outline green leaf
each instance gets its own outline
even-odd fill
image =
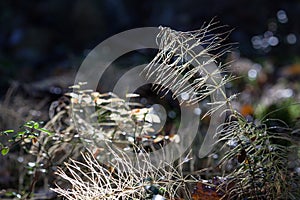
[[[28,138],[31,139],[37,138],[37,136],[33,135],[29,135]]]
[[[31,129],[34,127],[30,124],[28,123],[27,123],[23,126]]]
[[[9,151],[9,148],[8,147],[4,147],[3,149],[2,147],[1,153],[4,157]]]
[[[34,123],[33,125],[34,129],[39,129],[39,123],[35,122]]]
[[[2,134],[7,135],[10,133],[13,133],[15,131],[13,130],[6,130],[0,133],[4,133]]]
[[[17,134],[15,135],[20,137],[25,134],[25,131],[21,131],[17,133]]]
[[[34,128],[35,129],[39,128],[39,124],[37,122],[33,121],[29,121],[27,122],[22,126],[33,129]]]
[[[38,128],[37,130],[39,130],[39,131],[47,133],[50,137],[53,133],[46,129],[42,128]]]

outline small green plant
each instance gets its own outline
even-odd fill
[[[22,125],[18,131],[12,130],[1,131],[0,135],[6,138],[5,142],[0,144],[1,148],[1,155],[5,156],[11,151],[17,151],[24,152],[24,154],[19,153],[20,157],[19,158],[22,164],[18,167],[26,169],[26,173],[22,173],[19,175],[23,178],[18,179],[23,181],[18,182],[25,186],[19,186],[19,191],[5,192],[5,196],[8,197],[12,196],[17,198],[26,197],[30,197],[33,189],[34,183],[35,178],[31,176],[37,171],[41,172],[45,170],[42,165],[32,160],[33,159],[27,155],[31,155],[31,147],[36,144],[40,143],[39,137],[40,139],[41,134],[45,134],[49,137],[51,137],[53,133],[43,127],[43,122],[28,121]],[[23,160],[26,160],[27,163],[23,164]]]
[[[9,151],[9,147],[6,145],[0,142],[1,153],[4,157]],[[7,136],[11,133],[15,131],[13,130],[5,130],[7,131],[0,132],[0,136]]]
[[[46,129],[41,127],[42,122],[29,121],[27,122],[21,126],[21,130],[19,130],[16,134],[14,130],[7,130],[0,132],[0,136],[10,136],[11,134],[11,138],[6,141],[8,142],[6,145],[0,142],[1,152],[2,155],[6,155],[9,151],[10,149],[19,144],[21,144],[25,150],[29,151],[29,150],[25,144],[38,142],[38,136],[39,138],[41,132],[46,133],[50,137],[52,133]]]

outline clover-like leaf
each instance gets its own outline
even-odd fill
[[[1,153],[4,157],[9,151],[9,147],[5,147],[1,149]]]

